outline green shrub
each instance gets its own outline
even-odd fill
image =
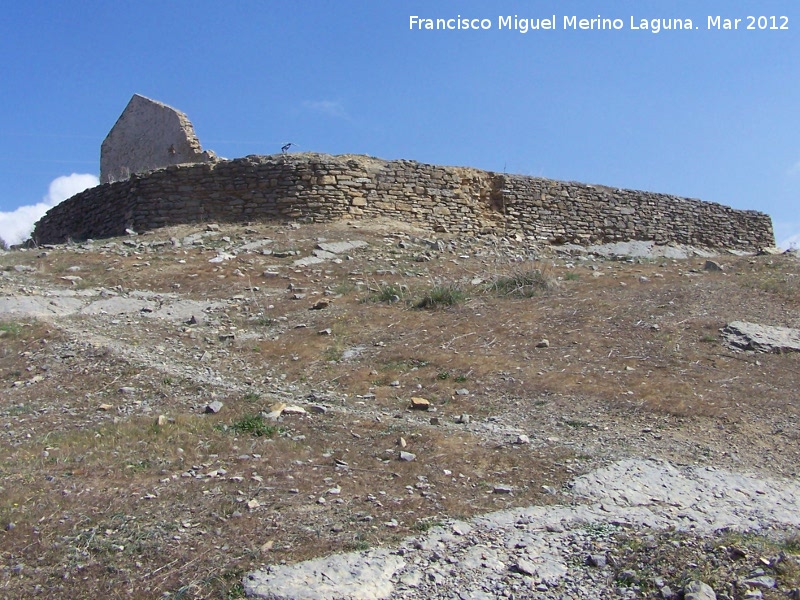
[[[377,290],[371,290],[367,300],[374,302],[394,303],[404,299],[406,290],[405,290],[404,286],[393,284],[382,283],[377,286]]]
[[[466,293],[456,284],[449,284],[447,285],[439,285],[435,286],[425,293],[422,298],[415,303],[414,307],[419,309],[434,308],[445,306],[452,306],[460,303],[466,300]]]
[[[277,433],[278,429],[276,426],[265,423],[263,419],[260,415],[247,415],[230,425],[229,429],[237,433],[244,434],[246,433],[256,437],[272,437]]]

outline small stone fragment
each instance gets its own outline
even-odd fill
[[[544,338],[536,344],[536,348],[548,348],[550,347],[550,343],[548,339]]]
[[[222,408],[224,406],[222,402],[218,401],[213,401],[206,405],[204,412],[208,414],[217,414]]]
[[[514,443],[519,445],[530,444],[530,437],[524,434],[519,434],[521,435],[518,435]]]
[[[399,454],[399,459],[402,461],[410,462],[415,460],[416,459],[416,455],[412,453],[403,451],[402,450]]]
[[[513,492],[513,487],[508,485],[495,485],[493,489],[493,494],[509,494]]]
[[[717,600],[716,594],[710,586],[700,581],[693,581],[684,587],[684,600]]]
[[[452,528],[453,533],[458,536],[465,536],[472,531],[472,526],[466,522],[461,521],[454,524]]]
[[[591,554],[587,556],[586,562],[589,566],[601,568],[606,566],[607,560],[605,554]]]
[[[776,582],[775,578],[765,575],[754,577],[745,580],[744,583],[749,586],[758,588],[767,589],[771,589],[776,587]]]
[[[425,411],[429,410],[431,405],[430,401],[424,398],[418,397],[411,397],[411,408],[417,410],[425,410]]]
[[[723,272],[724,268],[721,264],[715,261],[711,260],[707,260],[704,266],[704,270],[712,272]]]
[[[535,564],[530,561],[523,558],[521,558],[514,564],[514,569],[515,571],[524,575],[531,576],[535,575],[537,571]]]

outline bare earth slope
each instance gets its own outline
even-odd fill
[[[363,597],[678,598],[691,580],[703,580],[722,598],[799,598],[798,494],[800,354],[741,352],[726,345],[719,330],[732,321],[800,328],[800,262],[796,255],[712,257],[721,271],[686,249],[656,248],[668,256],[601,257],[577,248],[535,248],[502,238],[457,238],[381,221],[357,224],[170,228],[145,235],[0,254],[0,598],[172,598],[303,597],[268,585],[287,565],[349,551],[341,579],[331,570],[327,593],[317,581],[313,597],[360,597],[342,587],[362,558],[383,568],[384,589],[357,586]],[[429,410],[412,409],[412,397],[430,401]]]

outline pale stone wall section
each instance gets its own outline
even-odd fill
[[[100,176],[101,183],[126,180],[134,173],[143,173],[176,164],[210,162],[216,158],[213,152],[204,152],[195,134],[193,126],[185,114],[163,103],[135,94],[101,145]]]
[[[52,208],[37,224],[32,237],[40,244],[123,235],[127,227],[139,232],[164,226],[195,222],[243,222],[257,220],[295,220],[308,222],[389,217],[434,229],[467,235],[498,234],[530,242],[577,243],[583,244],[638,240],[746,250],[775,246],[771,218],[762,212],[737,210],[720,204],[662,194],[483,171],[471,168],[430,165],[405,160],[387,161],[365,156],[333,156],[321,154],[289,154],[273,156],[252,156],[209,164],[170,166],[143,176],[134,174],[129,180],[101,185],[81,193]]]

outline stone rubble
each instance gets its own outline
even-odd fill
[[[616,583],[606,553],[597,553],[595,548],[608,546],[612,532],[628,530],[684,530],[699,535],[721,531],[749,531],[800,526],[800,480],[765,479],[706,467],[679,467],[662,460],[626,459],[575,479],[570,486],[571,504],[510,509],[477,517],[468,522],[450,521],[429,530],[426,534],[405,540],[397,547],[335,555],[289,566],[277,565],[245,575],[243,583],[247,597],[281,600],[357,598],[361,600],[453,598],[461,600],[488,600],[494,598],[576,599],[636,596]],[[718,596],[702,581],[685,586],[684,598],[711,600]],[[773,583],[760,577],[747,584],[754,588],[767,587]],[[662,597],[673,597],[672,591],[662,586]]]

